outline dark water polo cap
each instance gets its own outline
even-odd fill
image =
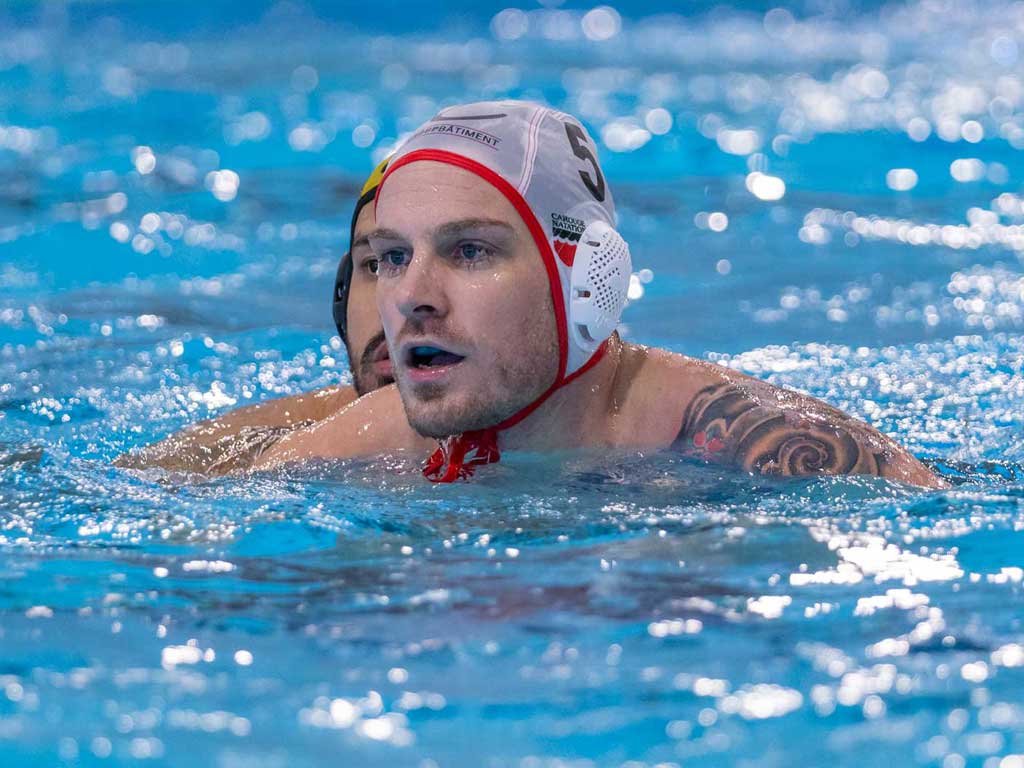
[[[364,183],[352,215],[350,229],[350,250],[343,255],[338,267],[334,286],[332,306],[333,318],[339,334],[344,342],[347,338],[347,304],[354,269],[351,254],[351,249],[357,220],[364,207],[373,201],[388,164],[390,158],[386,158],[376,166]]]

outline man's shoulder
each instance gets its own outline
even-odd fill
[[[688,402],[703,387],[721,380],[732,373],[713,363],[670,351],[665,349],[634,344],[624,344],[624,355],[629,376],[630,389],[645,399],[656,399],[669,405]]]
[[[366,394],[342,408],[327,418],[291,432],[264,453],[254,465],[254,469],[267,469],[281,464],[317,458],[348,458],[381,454],[409,450],[423,450],[432,445],[431,441],[417,434],[408,423],[396,385],[392,384]]]
[[[633,355],[638,357],[641,362],[632,366],[638,388],[649,399],[653,396],[671,408],[680,408],[680,416],[704,403],[726,399],[733,403],[742,402],[762,407],[804,411],[818,418],[838,422],[857,421],[843,412],[809,395],[761,380],[715,362],[700,359],[658,348],[627,345]]]
[[[673,447],[684,452],[729,464],[753,473],[796,476],[812,474],[855,474],[884,475],[900,449],[889,439],[870,426],[815,398],[754,379],[724,374],[721,379],[703,386],[686,406]]]
[[[272,399],[240,408],[226,414],[218,419],[222,423],[243,426],[255,425],[292,426],[324,419],[359,397],[351,386],[332,385],[311,391]]]
[[[623,417],[618,421],[624,432],[620,437],[624,444],[633,444],[668,445],[675,436],[680,418],[689,403],[703,387],[716,381],[716,365],[660,348],[627,343],[622,346],[622,372],[616,385],[615,400],[618,412]]]
[[[637,372],[642,405],[657,416],[643,415],[644,428],[659,438],[651,441],[695,456],[757,474],[796,476],[823,474],[869,474],[932,487],[941,487],[941,482],[905,449],[870,425],[810,395],[776,386],[720,365],[661,350],[637,348],[645,357]]]
[[[192,425],[156,443],[118,457],[114,462],[118,466],[143,469],[152,467],[207,474],[220,474],[246,468],[277,441],[294,430],[324,420],[356,399],[355,391],[349,386],[333,385],[309,392],[276,398],[242,407]]]

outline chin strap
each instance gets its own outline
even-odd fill
[[[434,483],[450,483],[460,479],[468,479],[475,472],[475,467],[500,461],[500,453],[497,442],[497,427],[492,427],[487,429],[470,431],[462,434],[445,438],[427,461],[423,469],[423,475]]]
[[[540,407],[554,392],[578,378],[595,366],[603,358],[609,342],[605,341],[598,348],[590,359],[579,369],[561,381],[554,384],[544,393],[529,405],[499,424],[480,430],[474,430],[440,440],[439,446],[426,462],[422,471],[424,476],[434,483],[451,483],[461,479],[467,479],[473,475],[475,467],[500,461],[500,451],[498,447],[498,431],[518,424]]]

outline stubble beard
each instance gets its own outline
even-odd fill
[[[558,345],[543,354],[533,355],[498,366],[488,379],[491,383],[486,392],[478,390],[463,394],[451,391],[451,386],[446,384],[410,386],[399,377],[398,384],[407,418],[414,430],[422,436],[438,439],[495,426],[521,410],[542,395],[552,384],[557,374]]]
[[[350,363],[350,368],[353,378],[353,386],[358,397],[362,396],[394,382],[394,377],[382,377],[373,372],[371,358],[378,343],[385,343],[383,331],[370,339],[365,347],[361,356],[357,360],[353,355],[353,349],[346,338],[344,341]]]
[[[390,384],[393,380],[386,377],[381,377],[369,372],[362,372],[358,369],[353,371],[353,384],[357,397],[362,397],[367,394]]]

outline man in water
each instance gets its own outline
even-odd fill
[[[711,363],[622,341],[614,331],[624,302],[630,267],[628,249],[615,231],[614,206],[588,133],[573,117],[531,103],[507,101],[449,107],[416,131],[393,156],[376,195],[376,226],[366,239],[378,263],[376,297],[398,386],[374,390],[333,415],[284,436],[257,459],[256,469],[315,458],[366,456],[402,450],[425,455],[439,441],[423,472],[435,482],[468,477],[476,467],[499,460],[501,449],[538,451],[598,447],[676,450],[753,473],[770,475],[869,474],[928,487],[942,487],[944,483],[908,452],[875,429],[811,397],[777,387]]]
[[[138,452],[119,457],[115,463],[128,467],[159,467],[193,472],[218,473],[244,469],[272,443],[296,428],[312,424],[335,413],[361,396],[393,382],[391,363],[375,301],[377,261],[368,245],[367,236],[374,227],[373,199],[387,164],[387,159],[376,167],[364,184],[352,215],[349,252],[342,257],[334,287],[333,312],[338,332],[347,349],[354,386],[334,385],[310,392],[271,400],[237,409],[219,417],[201,422]]]

